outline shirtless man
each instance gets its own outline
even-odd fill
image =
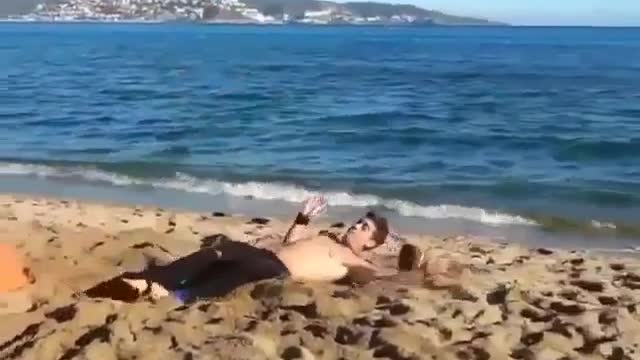
[[[341,239],[333,238],[326,236],[311,237],[305,236],[306,228],[312,218],[323,212],[326,208],[327,204],[325,199],[321,197],[313,197],[306,201],[304,210],[300,212],[283,240],[283,247],[277,254],[278,258],[286,265],[292,278],[303,280],[312,280],[333,281],[342,279],[348,276],[351,280],[359,282],[367,282],[384,273],[385,272],[363,258],[364,253],[384,244],[390,231],[386,219],[378,216],[374,212],[369,212],[350,227]]]
[[[154,298],[172,294],[184,302],[189,302],[202,298],[223,296],[244,284],[270,278],[290,277],[296,280],[309,281],[333,281],[345,279],[360,283],[368,282],[379,276],[388,275],[362,257],[363,253],[382,245],[387,237],[389,230],[386,219],[370,212],[351,226],[341,239],[333,239],[325,236],[305,237],[305,229],[311,220],[326,210],[327,202],[323,197],[313,197],[305,202],[304,210],[299,213],[284,238],[281,249],[274,253],[270,250],[257,248],[245,243],[233,241],[224,241],[211,247],[200,250],[164,266],[154,266],[138,273],[125,273],[115,278],[99,284],[88,290],[84,294],[91,297],[105,297],[125,301],[135,301],[142,295],[149,295]]]

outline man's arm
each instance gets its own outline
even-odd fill
[[[314,196],[305,201],[305,205],[303,211],[299,212],[290,228],[288,230],[283,240],[283,244],[288,244],[302,239],[307,236],[308,225],[312,218],[317,216],[326,210],[327,206],[327,201],[324,197],[318,196]]]
[[[288,244],[302,239],[307,236],[308,225],[311,219],[300,211],[292,224],[288,230],[283,240],[282,244]]]
[[[386,271],[363,259],[354,254],[350,249],[343,247],[339,251],[340,262],[348,269],[348,275],[351,280],[358,283],[366,283],[374,280],[377,278],[395,275],[397,272]]]

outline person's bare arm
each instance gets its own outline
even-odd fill
[[[327,207],[327,203],[326,199],[320,196],[315,196],[306,200],[303,211],[299,212],[293,223],[288,230],[283,240],[282,244],[289,244],[307,237],[308,225],[312,218],[317,216],[324,212]]]
[[[286,233],[282,242],[284,244],[289,244],[302,239],[306,237],[308,232],[308,226],[310,219],[302,214],[303,213],[298,213],[298,214],[294,221]]]
[[[366,283],[374,280],[378,278],[394,275],[396,274],[396,272],[386,271],[363,259],[354,254],[349,248],[342,247],[337,251],[341,262],[348,270],[348,275],[351,280],[360,283]]]

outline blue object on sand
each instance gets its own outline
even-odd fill
[[[185,289],[180,289],[172,292],[175,297],[183,303],[184,303],[188,302],[189,296],[189,290]]]

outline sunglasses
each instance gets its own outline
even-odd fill
[[[355,224],[351,226],[349,230],[353,230],[360,229],[364,231],[368,231],[370,227],[370,225],[368,221],[366,219],[362,218],[355,223]]]

